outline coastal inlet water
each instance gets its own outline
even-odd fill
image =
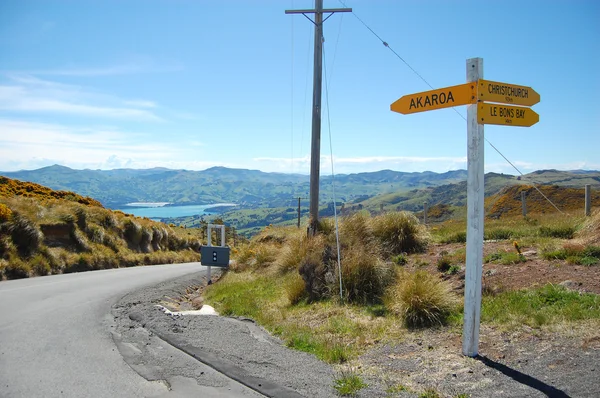
[[[210,215],[216,213],[209,211],[214,208],[224,206],[236,206],[235,204],[227,203],[222,203],[207,205],[166,206],[162,203],[151,206],[151,203],[133,203],[116,209],[126,213],[141,217],[147,217],[153,219],[172,218],[199,215]]]

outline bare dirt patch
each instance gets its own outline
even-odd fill
[[[600,265],[588,266],[574,265],[561,260],[548,261],[542,258],[540,251],[534,248],[526,247],[521,249],[527,261],[521,263],[504,265],[492,262],[483,264],[483,287],[495,292],[515,290],[542,286],[549,283],[558,284],[563,283],[564,287],[582,292],[600,294]],[[465,249],[465,244],[440,244],[431,245],[426,253],[412,257],[407,265],[408,269],[425,269],[433,273],[440,273],[436,267],[436,263],[443,253],[452,254]],[[484,258],[489,254],[499,252],[516,252],[512,241],[485,241],[484,246]],[[464,260],[461,265],[461,270],[455,274],[451,275],[444,274],[442,277],[452,282],[458,292],[462,294],[464,290]]]

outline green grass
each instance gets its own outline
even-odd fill
[[[523,255],[515,252],[498,251],[487,255],[484,259],[484,263],[497,263],[505,265],[516,264],[528,261]]]
[[[411,390],[407,387],[401,384],[397,384],[395,385],[390,386],[386,389],[386,393],[389,394],[394,394],[406,391],[410,391]]]
[[[426,388],[423,392],[419,394],[419,398],[442,398],[442,396],[436,389],[429,387],[431,388]]]
[[[567,244],[562,246],[561,248],[542,251],[542,257],[547,260],[565,260],[571,264],[590,266],[596,265],[600,263],[600,247],[591,245],[587,246]]]
[[[539,327],[545,324],[553,324],[563,322],[571,322],[590,319],[600,319],[600,296],[592,294],[571,291],[558,285],[549,284],[537,289],[505,292],[495,296],[485,296],[482,302],[481,317],[482,322],[498,324],[526,324],[533,327]]]
[[[357,374],[353,372],[348,371],[342,373],[339,378],[334,381],[334,387],[338,392],[342,396],[355,396],[358,391],[368,386],[362,380]]]
[[[572,239],[574,236],[582,220],[574,217],[559,215],[545,215],[543,218],[537,219],[518,217],[503,218],[498,220],[486,218],[484,226],[484,237],[486,240],[529,239],[533,242],[542,241],[549,238],[556,239]],[[466,225],[464,221],[454,220],[450,220],[439,225],[432,227],[430,231],[434,242],[449,244],[450,243],[466,243]]]

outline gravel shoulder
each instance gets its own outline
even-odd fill
[[[480,357],[475,359],[462,356],[460,330],[448,328],[406,333],[401,341],[381,343],[349,363],[335,368],[306,353],[291,350],[250,320],[215,316],[173,316],[165,313],[156,305],[165,304],[185,295],[187,288],[204,284],[200,274],[177,279],[131,293],[118,302],[113,309],[116,333],[131,344],[140,344],[140,336],[156,334],[176,342],[197,358],[213,360],[220,366],[229,366],[256,384],[262,380],[283,387],[291,396],[320,397],[335,397],[334,380],[343,372],[349,370],[359,373],[368,386],[358,393],[358,397],[416,397],[428,388],[437,391],[442,396],[452,397],[462,394],[474,397],[600,397],[600,333],[597,323],[575,327],[554,327],[550,329],[533,329],[526,327],[508,332],[495,327],[481,326]],[[201,385],[206,382],[201,374],[173,364],[174,372],[181,372]],[[140,357],[136,360],[146,368],[152,368],[152,358]]]
[[[225,368],[249,382],[268,388],[273,385],[283,388],[271,396],[335,397],[333,386],[334,372],[332,367],[322,362],[312,355],[287,349],[281,342],[250,320],[207,315],[199,316],[174,316],[166,314],[158,306],[186,294],[186,288],[204,283],[200,274],[168,281],[154,287],[142,289],[131,293],[122,298],[113,308],[115,331],[121,340],[135,345],[151,343],[145,336],[157,335],[166,340],[175,342],[188,353],[195,354],[197,358],[206,360],[215,364],[217,369]],[[187,368],[181,370],[200,384],[206,383],[204,375]],[[138,357],[135,361],[146,368],[152,368],[154,359],[150,356]],[[139,372],[143,377],[148,376],[143,372]],[[152,375],[159,379],[161,375]]]

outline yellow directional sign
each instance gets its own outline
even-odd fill
[[[540,95],[530,87],[498,82],[484,80],[480,79],[478,82],[478,100],[485,101],[510,104],[515,105],[532,106],[540,102]]]
[[[418,93],[407,95],[402,97],[390,105],[390,110],[403,114],[408,114],[438,109],[476,103],[477,99],[476,92],[476,82],[464,84]]]
[[[489,124],[515,126],[529,127],[539,122],[539,115],[531,109],[527,107],[518,107],[499,104],[483,103],[479,103],[477,115],[479,124]]]

